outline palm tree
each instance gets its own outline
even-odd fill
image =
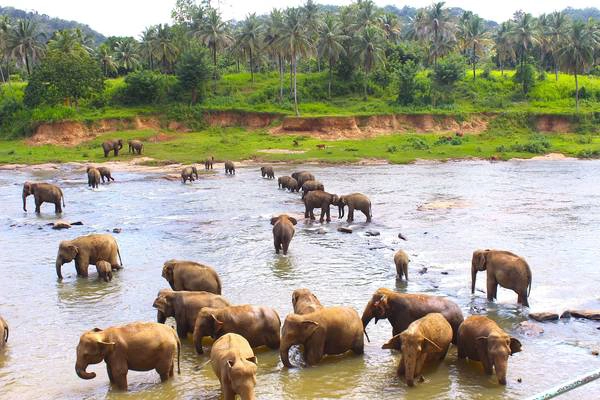
[[[102,67],[103,72],[105,77],[107,77],[116,74],[118,71],[118,66],[113,57],[112,51],[106,44],[102,44],[97,51],[97,57]]]
[[[80,41],[80,37],[75,30],[66,29],[68,30],[55,31],[53,37],[48,43],[48,49],[58,51],[63,54],[75,55],[82,51],[85,51]]]
[[[170,27],[166,24],[159,24],[156,28],[156,35],[153,41],[154,55],[161,63],[163,72],[170,72],[175,61],[180,51],[174,43],[173,36]]]
[[[45,35],[39,32],[37,24],[31,20],[18,20],[16,24],[9,29],[7,40],[7,48],[11,55],[22,62],[20,63],[26,67],[27,75],[30,76],[32,64],[42,57],[45,51],[45,47],[43,43]]]
[[[556,11],[548,16],[547,30],[544,35],[549,38],[550,47],[550,51],[553,61],[556,81],[558,81],[559,65],[558,54],[558,50],[564,39],[569,24],[569,20],[565,13]]]
[[[286,49],[290,58],[292,73],[294,107],[296,115],[299,116],[297,97],[297,62],[299,57],[307,55],[313,51],[313,47],[305,25],[302,16],[301,10],[294,8],[290,8],[285,11],[284,25],[283,23],[278,42],[282,47]]]
[[[264,38],[263,38],[266,48],[270,50],[273,55],[276,59],[278,69],[280,86],[279,91],[279,102],[283,101],[283,88],[284,66],[285,49],[281,47],[279,40],[284,18],[283,13],[277,9],[273,9],[270,14],[265,24]]]
[[[136,69],[140,64],[140,60],[139,49],[137,43],[133,40],[122,40],[116,42],[114,50],[114,60],[118,63],[120,67],[127,71],[132,71]]]
[[[486,28],[484,20],[477,15],[469,14],[462,22],[459,31],[463,49],[468,58],[472,68],[474,81],[476,78],[476,66],[479,59],[485,55],[487,49],[492,43],[489,33]]]
[[[558,52],[562,65],[569,71],[573,72],[575,80],[576,111],[579,111],[579,94],[578,75],[584,73],[586,69],[590,67],[594,61],[594,52],[599,43],[597,38],[585,23],[581,21],[575,21],[567,32],[564,43]]]
[[[139,45],[141,55],[147,62],[151,70],[155,69],[154,68],[154,43],[155,43],[157,27],[155,26],[148,27],[142,32],[140,46]]]
[[[0,74],[3,84],[6,80],[2,66],[5,57],[7,61],[6,70],[7,75],[9,75],[8,66],[8,62],[7,39],[8,33],[10,29],[10,19],[6,16],[0,16]]]
[[[241,29],[238,33],[237,41],[239,46],[249,55],[249,58],[251,77],[252,82],[254,82],[254,57],[260,48],[260,44],[262,25],[255,13],[252,13],[243,21]]]
[[[511,27],[513,28],[512,35],[512,41],[516,47],[520,63],[521,71],[523,71],[529,50],[534,47],[535,44],[539,43],[536,33],[535,21],[531,14],[520,12],[515,13],[515,20]],[[522,86],[524,93],[526,90],[526,82],[523,78]]]
[[[346,54],[343,44],[349,37],[341,33],[338,22],[334,18],[332,15],[327,15],[322,26],[317,47],[319,57],[325,58],[329,64],[329,71],[328,94],[329,98],[331,98],[331,87],[333,75],[333,66],[340,56]]]
[[[364,74],[364,99],[367,100],[367,87],[369,75],[376,63],[382,59],[383,49],[381,46],[381,38],[380,31],[376,28],[372,26],[367,26],[357,38],[354,50],[355,53],[360,59]]]
[[[397,43],[400,36],[401,31],[401,27],[398,18],[395,14],[391,13],[386,13],[378,19],[385,36],[386,40],[393,43]]]
[[[360,31],[369,27],[373,27],[378,25],[379,17],[379,13],[378,9],[372,0],[366,0],[357,2],[358,9],[355,18],[356,21],[355,26],[356,31]]]
[[[211,8],[208,13],[205,19],[198,30],[194,32],[194,35],[210,49],[213,57],[214,72],[213,79],[217,79],[217,54],[218,50],[223,49],[231,45],[234,40],[229,31],[229,28],[226,22],[222,21],[221,17],[218,11]]]
[[[504,66],[506,61],[514,61],[516,57],[512,40],[512,30],[513,30],[511,21],[507,21],[502,23],[496,31],[494,38],[494,46],[496,54],[501,71],[502,76],[504,76]]]
[[[438,2],[429,7],[426,12],[424,20],[422,22],[426,24],[423,28],[427,35],[431,43],[430,53],[433,59],[433,64],[437,66],[437,61],[438,57],[444,56],[455,40],[455,31],[456,27],[450,16],[447,9],[444,8],[445,2]]]
[[[318,6],[314,2],[313,0],[308,0],[302,8],[302,12],[307,32],[313,44],[318,38],[322,22]],[[317,55],[317,68],[320,73],[320,59]]]

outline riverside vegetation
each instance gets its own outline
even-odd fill
[[[517,11],[512,19],[498,25],[467,11],[459,15],[440,2],[416,11],[409,19],[366,0],[343,7],[320,7],[309,0],[305,5],[261,16],[249,15],[243,22],[223,21],[218,11],[204,4],[179,0],[173,11],[173,24],[148,27],[139,40],[129,37],[111,37],[98,46],[79,30],[56,31],[49,37],[40,34],[34,21],[2,19],[0,26],[0,78],[0,163],[33,163],[55,161],[99,161],[98,143],[109,137],[151,139],[155,130],[111,132],[74,147],[30,146],[22,138],[33,134],[40,124],[77,120],[87,124],[106,119],[130,119],[142,116],[158,117],[166,131],[170,121],[178,121],[194,133],[169,132],[169,141],[145,143],[146,155],[161,161],[195,162],[210,154],[219,159],[317,160],[333,162],[356,161],[365,158],[387,159],[392,162],[408,162],[419,158],[432,159],[480,157],[504,159],[556,152],[584,158],[600,157],[600,23],[596,20],[573,20],[563,11],[537,17]],[[478,115],[491,116],[488,126],[478,135],[453,136],[458,132],[414,132],[328,142],[324,149],[315,148],[324,141],[307,135],[271,135],[270,129],[220,128],[209,127],[204,114],[212,110],[273,113],[306,117],[426,114],[462,121]],[[541,115],[556,115],[568,121],[570,133],[539,133],[534,120]],[[295,150],[273,154],[260,152],[267,149]]]

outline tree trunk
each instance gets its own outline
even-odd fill
[[[475,82],[476,76],[476,64],[475,45],[473,45],[472,51],[473,51],[472,55],[473,59],[473,79]]]
[[[365,70],[364,87],[364,99],[365,101],[368,100],[367,89],[368,76],[368,72]]]
[[[252,83],[254,83],[254,79],[253,62],[253,55],[251,47],[249,50],[250,51],[249,56],[250,54],[250,65],[251,79]]]
[[[473,66],[473,79],[475,82],[476,78],[476,64],[474,61]]]
[[[293,63],[290,59],[290,97],[294,96],[293,95]]]
[[[558,63],[555,62],[555,78],[556,82],[558,82],[559,76],[559,70]]]
[[[0,61],[0,73],[2,80],[3,83],[7,83],[6,82],[4,74],[2,67],[3,57]]]
[[[576,110],[578,113],[579,109],[579,95],[578,78],[577,71],[575,68],[574,78],[575,76],[576,94]]]
[[[191,97],[191,105],[192,105],[196,104],[197,100],[197,88],[195,86],[192,88]]]
[[[332,60],[330,57],[329,64],[329,75],[328,92],[328,96],[330,100],[331,98],[331,93],[332,75],[333,75],[332,68]]]
[[[29,59],[26,53],[25,56],[26,68],[28,77],[30,76],[31,72],[30,70]]]
[[[282,58],[281,54],[278,54],[278,60],[279,80],[280,85],[279,92],[279,102],[281,103],[283,100],[283,75],[284,75]]]
[[[294,95],[294,101],[296,116],[300,116],[297,100],[297,63],[296,56],[297,55],[293,54],[293,61],[292,59],[293,65],[293,81],[294,89],[293,87]]]

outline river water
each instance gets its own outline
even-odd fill
[[[455,347],[438,368],[426,371],[426,381],[410,389],[394,375],[399,356],[379,347],[392,335],[387,320],[367,328],[372,343],[366,343],[364,356],[330,357],[315,368],[284,369],[275,351],[257,350],[259,365],[256,391],[258,399],[375,398],[440,399],[491,399],[522,398],[599,367],[600,359],[590,353],[600,346],[599,322],[573,320],[542,324],[544,332],[536,336],[518,329],[518,324],[526,319],[514,293],[500,288],[498,303],[488,303],[482,290],[470,295],[470,257],[474,248],[506,248],[526,257],[534,272],[530,302],[532,311],[558,311],[568,308],[599,308],[600,161],[515,161],[499,163],[472,161],[397,166],[319,166],[293,167],[311,170],[330,192],[342,194],[360,191],[372,197],[374,220],[369,226],[358,212],[352,234],[337,233],[338,219],[323,225],[300,220],[288,257],[273,253],[270,216],[285,212],[295,214],[304,211],[298,195],[278,190],[276,182],[262,179],[257,168],[239,168],[235,177],[226,177],[221,170],[190,185],[163,179],[163,173],[114,171],[117,182],[93,191],[87,188],[84,171],[68,166],[46,172],[0,171],[0,312],[12,327],[8,346],[0,355],[0,398],[13,399],[123,399],[219,399],[220,387],[204,356],[196,356],[190,339],[183,344],[181,375],[163,385],[155,372],[129,372],[129,394],[110,390],[104,363],[87,368],[99,376],[86,382],[75,375],[75,348],[81,333],[94,327],[105,327],[139,320],[154,321],[157,312],[151,306],[158,290],[169,286],[160,275],[163,261],[172,258],[196,260],[214,266],[222,278],[225,296],[234,303],[274,306],[283,318],[292,310],[291,292],[298,287],[309,287],[325,305],[350,305],[361,313],[372,293],[380,287],[450,296],[465,313],[487,313],[522,342],[524,350],[510,358],[507,387],[503,387],[483,374],[480,365],[457,360]],[[76,279],[73,263],[63,266],[64,281],[57,281],[53,266],[59,241],[94,232],[105,232],[121,227],[118,239],[125,268],[108,284],[98,281],[92,266],[89,279]],[[65,221],[83,221],[84,225],[57,232],[45,225],[55,220],[52,205],[44,205],[40,217],[33,214],[33,199],[29,197],[29,214],[21,210],[21,185],[24,180],[44,180],[61,184],[66,197]],[[410,253],[409,283],[397,282],[392,257],[398,247]],[[593,383],[563,398],[600,397],[600,384]],[[276,176],[292,173],[291,167],[276,167]],[[479,273],[478,289],[485,289],[485,273]],[[378,230],[382,235],[368,238],[366,230]],[[431,209],[427,205],[455,205],[451,208]],[[400,231],[408,240],[397,239]],[[426,267],[426,274],[416,272]]]

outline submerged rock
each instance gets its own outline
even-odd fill
[[[532,337],[539,336],[544,333],[544,329],[540,326],[535,323],[533,323],[529,321],[524,321],[520,323],[519,323],[517,327],[517,332],[523,335],[528,337]]]
[[[118,233],[117,234],[122,232],[122,229],[120,228],[115,228],[111,231],[114,233]]]
[[[67,229],[71,228],[71,224],[65,221],[57,221],[52,224],[52,229],[58,230],[63,229]]]
[[[407,241],[406,237],[401,233],[399,233],[398,236],[398,238],[403,239],[401,240]]]
[[[349,234],[353,233],[353,230],[351,228],[343,227],[338,227],[337,230],[339,232],[345,233],[349,233]]]
[[[566,310],[559,318],[579,318],[600,321],[600,310]]]
[[[539,322],[552,321],[557,320],[559,319],[559,315],[557,313],[545,312],[540,312],[536,313],[529,313],[529,318]]]
[[[369,230],[365,232],[365,236],[373,237],[374,236],[379,236],[380,234],[380,232],[375,230]]]
[[[422,269],[417,272],[422,275],[423,274],[427,273],[428,269],[427,267],[423,267]]]

